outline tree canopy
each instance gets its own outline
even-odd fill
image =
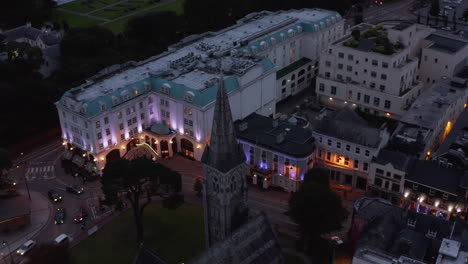
[[[105,196],[104,204],[113,205],[120,203],[124,197],[129,202],[133,210],[136,233],[136,238],[138,245],[143,241],[144,228],[142,220],[144,209],[152,200],[152,195],[157,194],[161,185],[170,186],[165,189],[170,192],[176,192],[180,191],[181,185],[181,178],[179,174],[158,163],[145,158],[138,158],[133,160],[119,159],[107,162],[101,181],[102,185],[102,190]]]
[[[321,240],[321,235],[343,227],[341,223],[346,219],[348,213],[342,206],[340,197],[329,188],[321,184],[314,182],[304,182],[298,191],[293,193],[289,201],[289,214],[292,220],[298,224],[298,232],[300,236],[300,240],[307,250],[313,250]]]

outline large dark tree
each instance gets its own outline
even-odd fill
[[[34,248],[31,251],[27,256],[26,260],[24,264],[71,264],[69,251],[64,247],[54,245],[49,243],[47,244],[42,244],[38,245]]]
[[[329,183],[330,170],[322,168],[313,168],[306,172],[304,176],[304,183],[310,183],[308,182],[316,183],[320,184],[328,188],[330,184]]]
[[[2,6],[0,9],[0,27],[5,27],[10,28],[18,26],[23,25],[27,22],[31,22],[38,25],[50,20],[52,16],[53,8],[55,6],[55,2],[52,0],[17,0],[13,1],[2,1]]]
[[[348,213],[343,207],[339,196],[330,189],[322,184],[311,182],[305,182],[298,191],[293,194],[289,201],[289,214],[292,220],[298,224],[298,232],[300,236],[300,243],[307,252],[314,252],[318,245],[323,243],[321,235],[343,227],[341,223],[346,219]]]
[[[431,16],[438,16],[440,11],[440,7],[439,0],[432,0],[429,13],[430,13]]]
[[[159,188],[162,184],[171,186],[167,190],[174,191],[179,191],[180,175],[175,173],[171,173],[172,171],[161,165],[145,158],[140,158],[133,160],[119,159],[107,162],[101,181],[106,204],[118,204],[121,200],[120,194],[122,194],[130,204],[133,210],[134,220],[136,231],[136,239],[138,244],[142,243],[144,238],[143,214],[145,208],[152,200],[151,196],[157,194]],[[169,179],[168,174],[173,178],[179,178],[178,180]]]

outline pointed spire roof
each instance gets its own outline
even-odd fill
[[[222,172],[226,172],[239,165],[245,162],[246,158],[240,146],[237,142],[235,131],[234,123],[233,121],[227,92],[224,86],[224,79],[221,73],[220,79],[220,83],[218,88],[214,111],[210,143],[205,149],[202,158],[202,162]]]

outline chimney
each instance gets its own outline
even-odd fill
[[[248,123],[246,122],[241,122],[239,125],[239,131],[243,131],[247,130],[248,126]]]
[[[279,144],[283,142],[284,142],[285,138],[285,133],[283,132],[279,134],[276,136],[276,143]]]

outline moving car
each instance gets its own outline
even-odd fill
[[[55,202],[59,202],[62,201],[62,196],[56,191],[52,189],[48,191],[48,195],[51,200]]]
[[[54,223],[57,224],[62,224],[64,223],[65,213],[65,208],[61,207],[58,207],[56,213]]]
[[[26,254],[28,252],[35,246],[36,246],[36,242],[32,240],[28,240],[16,251],[17,253],[18,254],[22,256]]]
[[[80,206],[76,211],[75,213],[74,220],[77,223],[79,223],[83,221],[87,216],[87,212],[85,207],[84,206]]]
[[[78,187],[80,186],[73,184],[71,184],[66,187],[66,191],[71,193],[78,194],[82,194],[84,190],[83,187]]]

